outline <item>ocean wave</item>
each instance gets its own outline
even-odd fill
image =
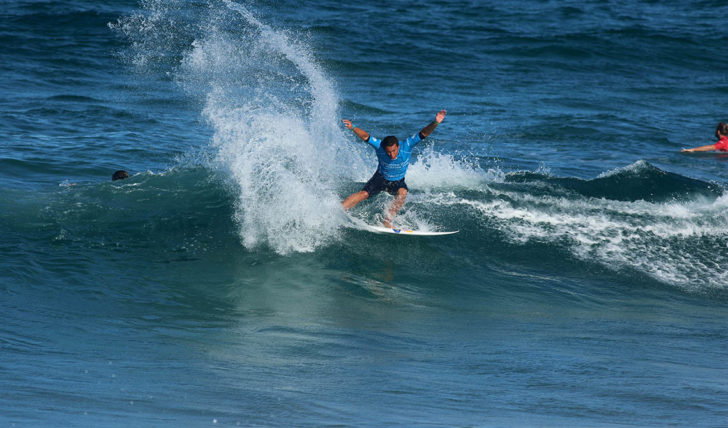
[[[281,255],[316,251],[345,244],[347,218],[340,209],[340,198],[356,190],[375,168],[364,144],[354,144],[341,128],[338,110],[342,100],[333,81],[327,76],[304,37],[262,21],[243,5],[230,1],[212,6],[198,21],[175,20],[179,11],[164,2],[145,2],[146,10],[119,21],[115,26],[131,38],[137,66],[148,67],[154,58],[175,58],[176,63],[171,69],[174,79],[187,94],[202,101],[201,115],[213,131],[211,145],[217,154],[208,167],[220,174],[229,199],[224,209],[246,251],[273,251]],[[537,244],[545,251],[569,255],[574,263],[593,263],[616,272],[637,271],[652,279],[693,291],[724,288],[725,276],[718,267],[723,261],[726,235],[723,231],[725,200],[722,187],[665,171],[641,161],[588,180],[554,176],[544,171],[508,172],[482,163],[482,157],[461,156],[437,150],[430,141],[423,145],[407,176],[411,192],[404,210],[397,219],[400,225],[434,229],[461,229],[472,243],[466,247],[474,257],[485,240],[498,249]],[[381,214],[391,199],[383,194],[359,206],[352,215],[369,222],[381,221]],[[563,37],[579,39],[579,34]]]
[[[580,192],[573,191],[571,181],[541,173],[504,173],[498,170],[467,169],[447,158],[425,156],[414,168],[410,195],[397,223],[425,230],[461,230],[460,234],[440,240],[441,245],[458,247],[458,257],[515,263],[527,267],[548,260],[555,266],[588,271],[591,264],[631,279],[637,273],[658,282],[692,292],[725,291],[728,278],[722,266],[727,262],[728,233],[723,226],[728,220],[728,194],[704,193],[712,184],[692,183],[696,190],[679,199],[636,199],[620,196],[591,196],[604,186],[599,181],[629,174],[652,174],[669,184],[673,178],[648,164],[639,163],[586,182]],[[13,232],[57,244],[140,250],[177,257],[194,258],[226,246],[240,251],[287,254],[291,252],[326,252],[339,247],[343,253],[382,244],[381,237],[346,227],[346,220],[337,202],[358,184],[344,184],[332,189],[332,206],[322,206],[323,217],[306,209],[316,202],[302,193],[299,200],[287,201],[287,212],[266,210],[277,205],[275,188],[259,188],[250,202],[241,198],[237,178],[215,168],[213,160],[211,167],[182,167],[159,173],[145,172],[119,182],[90,183],[66,183],[53,192],[24,193],[20,190],[3,189],[0,198],[11,209],[3,211],[0,221]],[[378,221],[392,197],[382,194],[358,206],[351,215],[369,223]],[[277,237],[250,246],[240,234],[253,227],[257,232],[281,227]],[[306,236],[297,227],[317,235],[323,226],[329,230],[325,241],[307,248]],[[445,176],[454,171],[446,184],[426,179],[427,174]],[[419,241],[397,241],[399,246],[417,248]],[[515,254],[533,247],[522,256],[504,258],[506,254]],[[280,226],[274,222],[291,222]],[[591,181],[595,189],[587,189]]]
[[[658,281],[692,291],[725,290],[728,278],[721,265],[727,262],[726,249],[728,234],[723,226],[728,219],[728,196],[715,186],[664,172],[646,163],[639,163],[617,171],[609,172],[602,177],[586,181],[550,177],[533,173],[509,174],[503,183],[486,183],[476,192],[443,194],[431,200],[434,205],[455,206],[459,216],[467,218],[482,230],[498,232],[504,244],[523,245],[534,243],[544,246],[544,251],[551,249],[570,254],[575,260],[598,264],[616,272],[640,272]],[[645,192],[636,195],[634,189],[644,182]],[[652,188],[663,189],[661,194],[650,192]],[[624,180],[631,181],[631,185],[624,185]]]

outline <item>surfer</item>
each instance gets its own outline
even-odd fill
[[[405,182],[405,177],[409,164],[412,148],[422,140],[429,136],[444,119],[447,114],[445,110],[441,110],[435,115],[435,120],[422,129],[419,133],[413,135],[405,140],[401,144],[395,136],[388,136],[382,140],[377,139],[362,129],[357,127],[349,120],[343,119],[344,126],[353,131],[358,137],[367,142],[375,148],[378,160],[378,167],[371,179],[367,182],[361,191],[351,194],[342,203],[343,210],[347,210],[370,197],[382,191],[386,191],[395,197],[387,212],[383,223],[385,227],[392,228],[392,220],[404,203],[408,192],[408,188]]]
[[[719,141],[714,144],[706,145],[698,147],[687,149],[682,149],[681,152],[700,152],[716,150],[724,151],[728,151],[728,124],[720,121],[716,128],[715,136]]]

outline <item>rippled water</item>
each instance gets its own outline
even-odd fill
[[[344,6],[336,2],[72,2],[19,2],[6,5],[0,27],[0,129],[5,137],[0,145],[0,362],[0,422],[18,426],[308,426],[331,425],[372,426],[721,426],[728,415],[726,303],[728,248],[724,154],[681,155],[679,149],[712,143],[716,122],[726,119],[720,96],[728,94],[727,67],[718,59],[728,39],[720,18],[728,12],[723,2],[541,2],[371,2]],[[461,230],[457,235],[434,238],[383,236],[357,230],[340,208],[341,198],[359,189],[376,168],[374,152],[340,124],[347,117],[377,137],[410,135],[425,126],[442,107],[449,111],[444,123],[417,148],[406,180],[411,191],[397,224],[427,230]],[[382,194],[355,207],[350,216],[377,223],[391,198]],[[111,173],[128,169],[132,178],[111,182]]]

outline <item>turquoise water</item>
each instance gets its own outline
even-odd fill
[[[726,157],[720,154],[682,155],[679,149],[712,143],[716,122],[725,120],[728,66],[719,59],[728,39],[723,22],[728,6],[716,1],[462,2],[366,2],[362,4],[210,1],[72,2],[16,1],[5,6],[0,26],[0,129],[4,137],[0,149],[0,422],[9,426],[706,426],[723,426],[728,418],[728,314]],[[338,203],[370,177],[376,166],[374,152],[340,124],[346,117],[374,135],[406,137],[424,127],[442,107],[449,115],[430,138],[417,146],[407,178],[410,193],[397,225],[460,233],[433,239],[377,235],[352,228]],[[352,217],[377,223],[392,198],[382,194],[355,207]],[[131,179],[111,182],[116,169],[129,170]]]

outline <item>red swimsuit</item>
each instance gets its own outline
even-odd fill
[[[714,146],[716,150],[727,151],[728,151],[728,136],[722,136],[720,139]]]

